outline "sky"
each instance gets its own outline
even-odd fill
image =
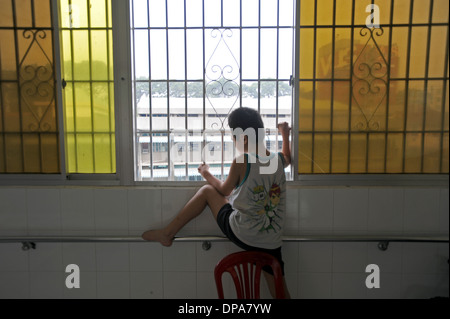
[[[165,0],[149,0],[150,11],[147,6],[147,0],[134,0],[134,6],[132,10],[135,28],[144,28],[134,30],[135,56],[135,73],[137,78],[142,77],[163,80],[167,79],[167,47],[166,38],[168,38],[169,64],[169,80],[185,80],[185,64],[187,64],[187,80],[203,79],[203,33],[201,29],[187,29],[186,34],[186,50],[187,54],[186,63],[184,54],[185,50],[184,16],[186,16],[186,27],[202,27],[202,0],[186,0],[186,15],[184,9],[184,0],[168,0],[167,5],[168,13],[167,17],[168,27],[182,28],[168,31],[168,37],[166,33],[166,5]],[[211,66],[217,64],[222,66],[229,65],[234,69],[229,76],[234,78],[238,71],[240,62],[240,33],[237,28],[223,33],[225,42],[220,40],[220,35],[217,31],[212,32],[213,27],[221,27],[221,0],[205,0],[205,26],[210,28],[205,31],[205,64]],[[261,12],[261,26],[277,27],[277,0],[267,0],[261,1],[261,7],[258,11],[258,0],[242,0],[242,25],[254,28],[242,30],[242,66],[241,75],[243,79],[258,79],[258,12]],[[261,28],[261,34],[260,79],[274,79],[277,75],[277,32],[275,28]],[[288,79],[292,72],[292,65],[293,33],[291,28],[279,29],[278,75],[279,79]],[[235,27],[240,25],[240,0],[224,0],[223,5],[223,27]],[[279,0],[279,26],[292,26],[293,16],[293,0]],[[150,51],[149,48],[149,34],[147,28],[150,19],[150,27],[163,28],[150,30]],[[149,69],[149,51],[151,62],[151,69]]]

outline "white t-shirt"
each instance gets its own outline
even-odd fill
[[[248,163],[247,166],[246,176],[239,186],[234,189],[228,199],[234,210],[230,216],[230,226],[236,237],[244,243],[251,246],[268,249],[276,249],[282,245],[282,235],[285,217],[286,201],[286,179],[284,169],[284,161],[282,153],[272,153],[268,156],[263,157],[252,154],[245,154]],[[270,161],[276,171],[270,174],[266,173]],[[273,161],[278,162],[273,165]]]

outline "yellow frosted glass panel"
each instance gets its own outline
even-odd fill
[[[313,116],[312,118],[313,110],[313,105],[312,101],[313,89],[311,82],[300,82],[299,103],[299,131],[312,131]]]
[[[75,111],[73,103],[74,96],[73,95],[73,85],[69,82],[63,91],[64,97],[63,95],[64,101],[64,119],[65,131],[68,132],[74,132],[75,130]]]
[[[106,31],[91,31],[92,51],[92,80],[101,80],[105,81],[109,80],[108,73],[108,63],[110,63],[108,55],[107,39],[107,35]]]
[[[91,134],[76,134],[76,151],[77,169],[77,173],[94,173],[94,157],[93,138]]]
[[[316,78],[331,78],[332,72],[332,58],[333,54],[332,49],[332,29],[321,29],[323,28],[317,30],[316,39]]]
[[[298,165],[299,173],[302,174],[309,174],[313,171],[311,171],[312,165],[312,134],[300,134],[299,137],[299,144]]]
[[[418,131],[423,129],[424,102],[424,81],[410,81],[408,90],[407,119],[407,124],[406,131]]]
[[[56,173],[60,171],[59,154],[59,134],[42,134],[41,137],[42,161],[42,168],[43,172],[50,173]]]
[[[65,138],[66,162],[68,171],[69,173],[73,172],[77,172],[77,162],[76,147],[77,147],[76,143],[76,139],[74,134],[68,133],[66,131]]]
[[[385,134],[373,133],[375,134],[369,134],[368,147],[368,173],[384,173],[385,148]]]
[[[316,134],[314,137],[314,169],[313,173],[330,173],[329,167],[330,165],[330,144],[331,142],[329,134]]]
[[[300,32],[300,78],[313,78],[314,66],[313,62],[314,56],[314,31],[311,29],[301,29]]]
[[[349,82],[345,81],[338,81],[334,83],[333,108],[333,131],[348,131],[349,127],[349,116],[350,86]]]
[[[414,24],[419,23],[427,23],[429,22],[430,8],[430,0],[421,0],[417,1],[418,0],[414,1],[413,12],[413,19],[412,23]]]
[[[109,102],[110,110],[109,108],[110,131],[114,133],[115,131],[115,111],[114,92],[114,84],[112,81],[109,85],[110,89],[109,94]]]
[[[61,33],[61,44],[62,48],[61,50],[62,66],[63,72],[62,77],[67,81],[69,81],[73,79],[73,70],[71,54],[72,46],[72,40],[71,31],[63,30]]]
[[[421,78],[425,77],[426,51],[427,47],[428,31],[428,27],[413,27],[412,30],[411,40],[410,63],[410,74],[409,74],[411,78],[417,77]]]
[[[93,128],[92,127],[92,115],[91,98],[91,94],[90,85],[87,83],[74,83],[75,106],[75,110],[76,132],[91,132]]]
[[[64,12],[65,11],[61,11],[67,16],[71,16],[70,17],[72,21],[72,27],[79,28],[86,28],[89,26],[88,23],[88,1],[86,0],[69,0],[68,3],[71,3],[71,7],[68,7],[68,11]],[[61,2],[67,2],[67,0],[61,0]],[[96,0],[96,2],[101,1],[103,0]]]
[[[17,84],[15,83],[2,82],[1,85],[2,102],[3,106],[4,128],[2,129],[6,132],[21,132],[21,124],[19,102],[19,92]]]
[[[23,167],[24,163],[23,152],[23,146],[22,141],[21,134],[5,134],[5,142],[4,147],[5,145],[6,165],[6,173],[24,173]]]
[[[81,81],[90,80],[90,69],[89,60],[90,62],[89,53],[89,42],[88,31],[75,30],[72,32],[73,36],[73,60],[74,68],[73,72],[74,80]]]
[[[390,23],[391,13],[391,1],[393,0],[376,0],[374,4],[378,5],[380,13],[379,17],[380,19],[380,24],[388,24]],[[366,13],[366,18],[369,14],[370,13]]]
[[[448,22],[449,16],[449,4],[448,0],[434,0],[433,15],[433,23],[444,23]]]
[[[444,135],[443,133],[442,154],[442,165],[441,163],[442,168],[442,172],[447,173],[449,172],[449,135],[450,134],[446,133]]]
[[[439,131],[442,127],[442,119],[444,115],[442,113],[443,84],[443,81],[429,81],[428,84],[427,92],[426,113],[425,130],[430,130]]]
[[[446,90],[447,94],[446,95],[445,105],[444,108],[445,108],[443,116],[444,121],[443,122],[444,127],[442,129],[446,131],[450,130],[449,129],[449,83],[447,80],[447,85]]]
[[[93,83],[92,85],[94,94],[93,95],[94,125],[94,132],[110,132],[110,117],[109,102],[108,98],[110,94],[109,87],[108,83]]]
[[[418,133],[407,133],[405,140],[405,173],[413,173],[421,171],[422,143],[422,134]]]
[[[313,25],[314,23],[315,10],[314,9],[314,0],[304,0],[300,2],[300,25]]]
[[[94,134],[95,152],[95,173],[110,173],[112,170],[111,159],[112,157],[110,144],[111,144],[111,134]]]
[[[350,173],[366,173],[366,161],[367,139],[367,134],[350,134]]]
[[[345,79],[350,79],[350,72],[351,66],[350,62],[351,52],[351,28],[336,28],[335,31],[335,40],[334,63],[334,78]]]
[[[366,7],[371,4],[372,4],[372,0],[356,0],[355,3],[355,8],[354,23],[357,25],[365,25],[366,23],[366,18],[370,15],[368,14],[371,14],[366,12]]]
[[[332,137],[332,173],[348,173],[348,134],[338,134],[334,133]]]
[[[96,0],[98,1],[91,1],[90,10],[90,21],[91,27],[100,27],[104,28],[108,27],[107,22],[107,7],[106,9],[107,2],[105,1],[100,1]]]
[[[51,15],[50,2],[48,1],[36,0],[32,0],[34,1],[35,23],[36,27],[43,27],[50,28],[52,27],[51,22],[52,20]]]
[[[440,150],[441,134],[435,133],[426,133],[424,137],[424,149],[423,172],[426,173],[440,173],[440,163],[441,159]]]
[[[1,68],[0,73],[0,77],[3,81],[8,80],[17,80],[17,66],[16,59],[15,46],[10,44],[15,42],[14,31],[12,30],[0,30],[0,62]]]
[[[13,26],[12,4],[11,0],[0,0],[0,9],[1,7],[0,14],[0,26],[3,27],[9,27]]]
[[[330,131],[331,127],[330,128],[331,122],[331,82],[321,82],[316,83],[315,116],[314,121],[315,127],[315,131]]]
[[[317,25],[332,25],[333,21],[333,0],[317,0]]]
[[[445,77],[445,68],[446,54],[445,50],[446,48],[443,44],[443,39],[446,39],[448,35],[447,31],[448,27],[435,26],[437,27],[432,27],[431,31],[430,54],[428,76],[431,77]]]
[[[339,25],[351,25],[352,19],[352,0],[336,0],[336,24]]]
[[[15,5],[16,18],[17,27],[32,27],[32,14],[31,1],[29,0],[17,0],[13,1],[13,5]]]
[[[402,24],[409,23],[410,15],[410,9],[411,0],[395,0],[394,3],[394,8],[393,23],[396,24]]]
[[[408,28],[404,27],[397,27],[392,29],[392,37],[391,60],[391,67],[390,74],[391,78],[405,78],[409,67],[407,64],[408,54]]]
[[[390,84],[389,107],[388,120],[388,131],[404,131],[405,111],[405,81],[391,81]]]
[[[27,172],[41,172],[40,165],[40,143],[38,134],[24,134],[22,137],[24,148],[24,170]]]
[[[402,172],[403,166],[403,149],[404,135],[400,133],[392,133],[388,135],[387,139],[386,160],[386,173],[398,173]]]

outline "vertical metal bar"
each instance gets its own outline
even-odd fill
[[[333,122],[334,114],[334,86],[335,78],[334,80],[335,74],[335,39],[336,27],[335,29],[336,23],[336,0],[333,0],[333,4],[332,31],[332,39],[331,62],[331,84],[330,107],[330,132],[329,165],[329,173],[332,173],[333,165],[333,139],[334,133],[333,135],[334,126],[333,128],[334,120]]]
[[[279,7],[279,0],[277,0],[277,19],[276,38],[276,83],[275,81],[276,86],[275,90],[276,104],[276,110],[275,119],[276,117],[275,125],[276,128],[279,121],[279,14],[280,16]],[[278,131],[276,131],[275,136],[275,144],[276,142],[275,152],[279,151],[278,150]]]
[[[424,76],[425,78],[424,85],[423,108],[422,128],[421,149],[421,169],[420,173],[424,173],[425,141],[426,119],[427,112],[426,111],[427,106],[428,88],[429,66],[431,40],[431,36],[432,26],[431,28],[432,21],[434,2],[434,0],[430,0],[429,15],[428,25],[427,40],[427,45],[425,63],[425,72]]]
[[[36,28],[35,13],[35,5],[34,0],[30,0],[31,13],[32,23],[32,28]]]
[[[2,81],[2,62],[1,49],[0,52],[0,109],[2,130],[0,132],[2,140],[3,145],[2,149],[3,157],[3,173],[8,173],[7,168],[6,161],[7,163],[6,152],[6,141],[5,134],[6,136],[5,127],[4,106],[3,94]]]
[[[221,175],[222,181],[224,178],[224,152],[225,148],[224,141],[224,133],[225,133],[224,129],[222,129],[220,130],[221,134]]]
[[[388,150],[389,120],[389,116],[390,94],[391,70],[392,50],[392,40],[393,28],[394,6],[394,1],[391,0],[390,13],[389,31],[388,56],[387,75],[386,94],[386,106],[385,129],[385,149],[384,156],[383,173],[387,173],[387,154]]]
[[[258,113],[261,113],[261,0],[258,0]]]
[[[189,180],[189,168],[188,161],[189,163],[188,152],[189,149],[188,138],[189,133],[188,128],[188,91],[187,84],[188,86],[187,78],[188,80],[187,69],[187,62],[188,64],[187,57],[187,12],[186,14],[187,9],[186,0],[184,0],[184,52],[185,80],[185,134],[185,162],[186,180]]]
[[[89,78],[90,96],[91,116],[92,138],[92,149],[93,157],[92,155],[93,165],[93,173],[96,173],[95,156],[95,142],[94,111],[93,95],[92,68],[92,50],[91,23],[90,0],[86,0],[87,4],[87,15],[88,31],[87,29],[88,35],[88,40],[89,62]]]
[[[111,27],[110,26],[109,16],[108,11],[109,11],[108,0],[104,0],[105,2],[105,19],[106,24],[105,29],[106,35],[107,57],[106,56],[107,64],[107,87],[108,96],[107,100],[108,106],[108,118],[109,138],[110,160],[111,173],[113,172],[117,172],[117,169],[113,165],[113,157],[115,153],[113,153],[112,144],[112,138],[111,115],[111,92],[110,83],[111,79],[110,68],[110,36],[109,31]]]
[[[135,97],[136,97],[136,79],[135,56],[135,17],[134,12],[135,4],[134,0],[130,0],[131,12],[130,22],[131,26],[130,28],[131,34],[131,46],[132,46],[131,50],[132,54],[131,58],[132,68],[132,75],[133,73],[132,84],[134,93],[133,98],[132,104],[135,109],[133,121],[134,128],[137,133],[137,105]],[[142,180],[142,175],[141,170],[142,172],[141,157],[139,152],[141,152],[140,141],[139,136],[133,135],[134,143],[138,143],[138,147],[134,147],[135,168],[135,179]]]
[[[167,75],[166,73],[167,99],[167,125],[168,137],[167,135],[168,147],[168,159],[167,163],[168,169],[168,178],[173,178],[171,168],[171,160],[170,151],[171,147],[170,142],[170,134],[171,136],[170,129],[170,89],[169,74],[170,70],[169,49],[169,38],[168,15],[168,0],[165,0],[166,16],[165,14],[166,26],[166,54],[167,62],[166,69]]]
[[[369,173],[369,158],[370,140],[369,136],[370,138],[371,133],[370,132],[369,125],[367,122],[368,128],[366,134],[366,147],[365,164],[365,168],[364,172],[367,173]],[[374,4],[374,0],[371,0],[372,7]]]
[[[21,148],[22,164],[21,162],[22,172],[25,172],[25,157],[24,159],[25,154],[24,150],[23,133],[22,109],[22,102],[20,91],[21,91],[20,78],[20,62],[19,58],[18,35],[18,31],[19,33],[17,22],[17,17],[16,2],[13,0],[11,0],[12,2],[13,19],[14,31],[14,41],[15,51],[16,69],[17,83],[18,95],[19,117],[20,138]]]
[[[78,158],[78,154],[77,131],[76,102],[75,85],[76,83],[74,73],[75,69],[74,58],[74,46],[73,31],[73,27],[71,23],[70,28],[70,42],[71,40],[70,49],[71,57],[72,91],[72,102],[73,108],[72,110],[74,122],[73,125],[74,129],[73,131],[74,139],[75,161],[75,172],[78,173],[79,171]],[[72,0],[69,0],[69,5],[71,8],[72,4]]]
[[[293,86],[292,115],[291,119],[293,126],[292,133],[293,133],[291,145],[292,154],[293,156],[292,160],[293,166],[292,172],[294,181],[299,179],[299,153],[300,149],[299,142],[299,90],[300,66],[299,67],[300,56],[300,0],[293,0],[294,23],[293,24],[293,40],[294,44],[293,49],[293,73],[294,77]]]
[[[240,101],[239,106],[242,107],[242,87],[243,83],[242,78],[242,1],[244,0],[240,0],[240,12],[239,10],[240,18],[240,24],[239,28],[240,36],[240,48],[239,55],[240,53],[239,60],[239,67],[240,71],[239,88],[240,92],[239,93],[239,97]]]
[[[352,130],[351,123],[352,117],[353,87],[353,72],[354,40],[355,16],[355,0],[352,0],[352,7],[351,11],[352,11],[351,21],[350,50],[350,68],[349,103],[349,107],[348,130],[348,143],[347,164],[347,173],[351,173],[351,140]]]
[[[149,144],[150,164],[150,176],[152,180],[154,178],[153,159],[153,127],[152,122],[153,118],[152,97],[152,82],[151,51],[151,47],[150,12],[150,5],[149,0],[147,0],[147,18],[148,26],[147,24],[148,42],[148,49],[149,79],[148,83],[149,91],[149,132],[150,130],[149,136],[150,146]],[[134,42],[133,43],[133,48],[135,48]],[[133,41],[134,41],[134,34],[133,36]],[[133,67],[135,68],[135,64]],[[133,25],[134,27],[134,20]]]
[[[409,95],[410,67],[411,45],[412,28],[414,0],[410,0],[410,11],[409,15],[407,48],[406,67],[406,72],[405,79],[406,77],[405,90],[405,103],[404,116],[403,149],[402,173],[406,172],[405,171],[406,159],[406,146],[407,124],[408,107],[409,99]]]
[[[441,122],[440,143],[440,166],[439,173],[443,173],[443,155],[444,141],[445,119],[446,121],[445,112],[447,94],[448,72],[446,75],[447,69],[448,71],[449,57],[449,26],[447,23],[446,49],[445,57],[445,61],[443,85],[442,101],[441,118],[442,118]],[[449,21],[449,18],[446,20]]]
[[[205,36],[206,31],[205,26],[205,0],[202,0],[202,38],[203,44],[202,42],[203,58],[203,112],[203,128],[202,132],[201,155],[201,160],[203,163],[205,159],[204,154],[204,152],[206,144],[206,137],[205,133],[206,127],[206,62],[205,58],[206,54],[206,49],[205,45],[206,39],[205,40],[206,34]]]
[[[65,142],[64,121],[63,102],[63,96],[62,89],[58,89],[58,84],[61,83],[62,74],[61,51],[61,41],[59,12],[60,14],[59,4],[59,0],[49,0],[49,2],[51,13],[51,25],[53,29],[53,55],[55,78],[55,104],[57,120],[56,120],[58,133],[59,167],[62,180],[66,177]]]
[[[312,84],[313,82],[312,99],[312,140],[311,163],[311,173],[315,173],[314,172],[315,155],[314,157],[315,150],[315,115],[316,93],[316,66],[317,52],[316,54],[317,46],[317,0],[314,0],[314,17],[313,40],[313,77]]]

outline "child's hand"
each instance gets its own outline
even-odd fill
[[[290,128],[288,123],[287,122],[283,122],[278,124],[278,129],[280,133],[283,137],[288,136],[289,136],[291,128]]]
[[[204,177],[204,173],[207,172],[209,172],[209,165],[208,165],[204,163],[202,164],[198,167],[198,172],[202,175],[200,176]]]

